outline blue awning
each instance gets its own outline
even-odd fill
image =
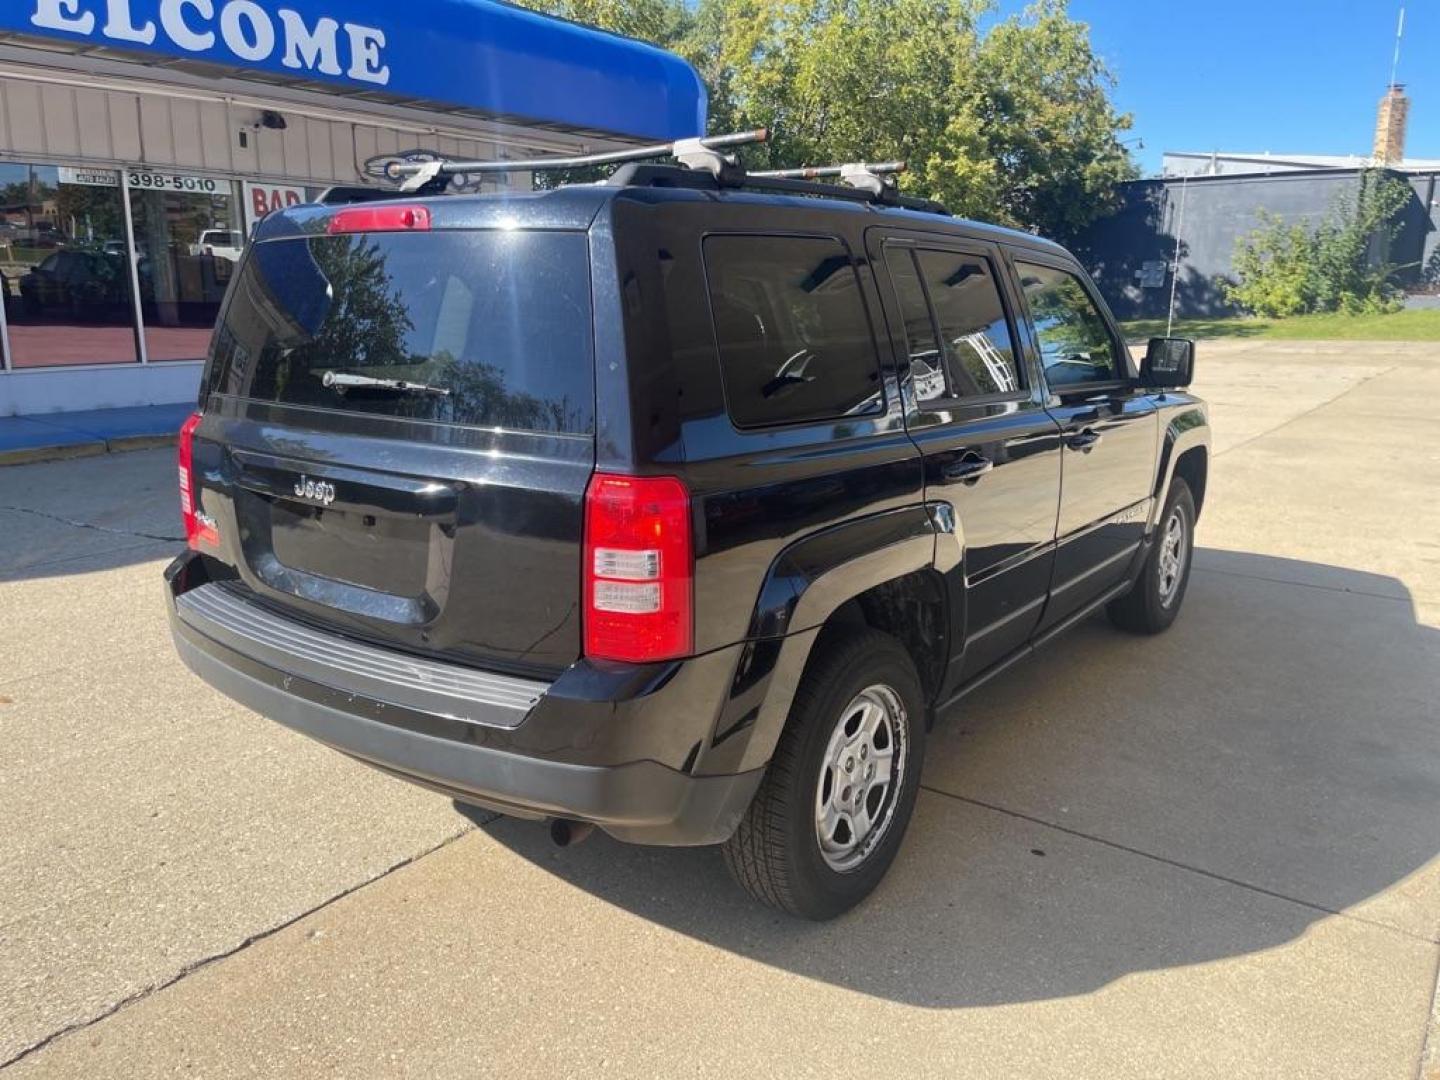
[[[456,110],[574,130],[664,141],[704,134],[707,102],[697,73],[683,59],[651,45],[541,15],[494,0],[6,0],[0,4],[0,33],[146,59],[158,58],[309,86],[322,84],[335,90],[441,110]]]

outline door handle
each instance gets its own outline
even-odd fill
[[[985,475],[993,471],[995,463],[990,459],[976,455],[968,455],[945,466],[942,471],[943,480],[952,484],[956,482],[972,485]]]
[[[1090,427],[1078,433],[1068,436],[1065,441],[1067,446],[1073,450],[1088,453],[1103,441],[1103,435]]]

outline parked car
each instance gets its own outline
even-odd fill
[[[58,227],[49,222],[38,222],[31,226],[21,226],[16,229],[13,241],[17,245],[41,249],[52,249],[66,246],[68,239]]]
[[[19,285],[24,313],[34,315],[58,311],[78,320],[100,318],[129,304],[130,293],[126,264],[123,256],[94,251],[60,250],[49,255],[20,279]]]
[[[1193,344],[1157,338],[1138,371],[1113,318],[1078,262],[1061,247],[1033,236],[813,185],[740,185],[696,171],[651,166],[525,198],[471,196],[290,209],[265,218],[235,278],[179,457],[188,551],[166,570],[173,637],[182,659],[207,682],[255,710],[372,765],[465,803],[550,822],[556,840],[573,843],[597,827],[626,842],[721,846],[734,877],[759,900],[806,918],[832,918],[869,894],[894,860],[917,798],[928,730],[970,691],[1101,608],[1124,630],[1156,634],[1174,621],[1186,594],[1197,518],[1205,502],[1210,439],[1205,403],[1189,393]]]
[[[242,232],[229,230],[206,230],[200,234],[198,242],[189,246],[190,256],[213,256],[233,263],[239,261],[245,245],[245,237]]]

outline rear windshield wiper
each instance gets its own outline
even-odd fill
[[[440,396],[450,396],[451,389],[398,379],[382,378],[331,371],[326,371],[322,377],[322,383],[327,388],[335,389],[340,395],[350,388],[358,388],[391,390],[401,393],[434,394]]]

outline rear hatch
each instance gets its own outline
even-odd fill
[[[244,259],[221,319],[206,377],[206,417],[197,436],[199,498],[221,533],[215,556],[234,567],[237,587],[262,604],[366,640],[524,674],[556,673],[580,656],[579,598],[584,491],[594,463],[594,378],[588,242],[584,231],[445,228],[329,233],[311,211],[303,229],[267,230]]]

